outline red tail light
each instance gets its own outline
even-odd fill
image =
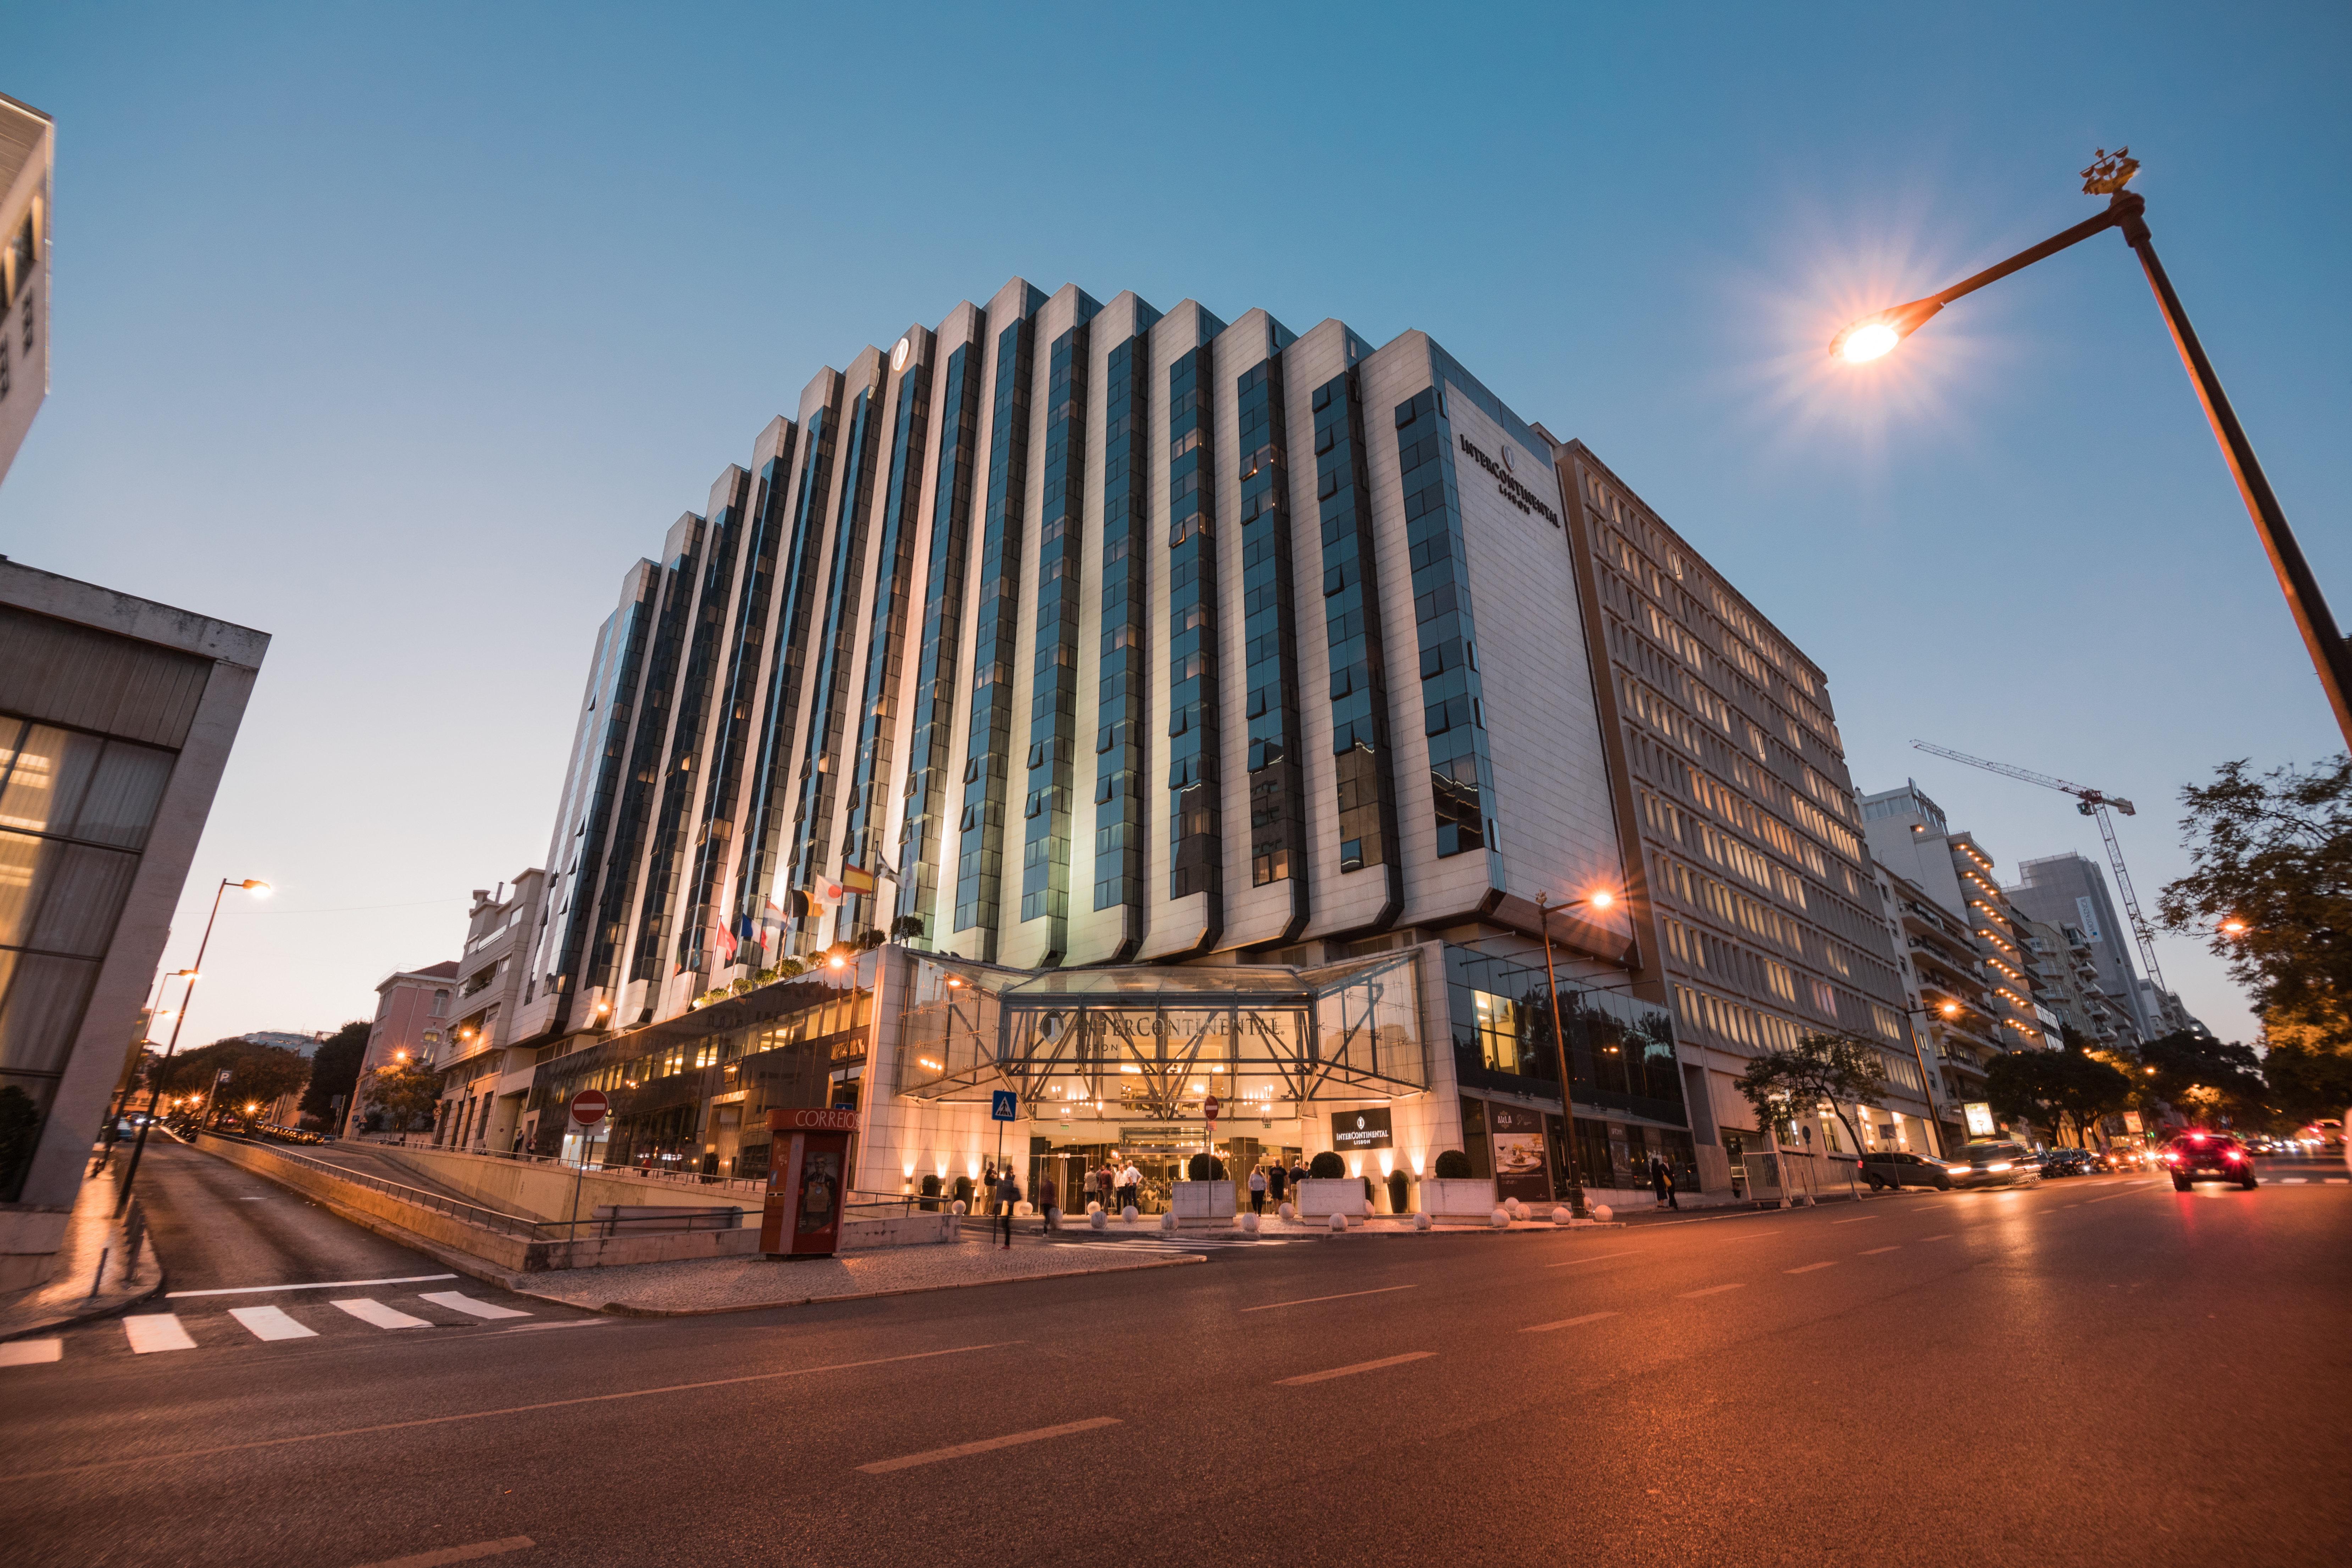
[[[2240,1151],[2233,1149],[2225,1152],[2225,1158],[2233,1163],[2242,1161],[2243,1157]]]

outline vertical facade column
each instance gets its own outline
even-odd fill
[[[1144,938],[1148,911],[1144,834],[1148,831],[1143,781],[1149,765],[1147,731],[1150,657],[1148,578],[1150,498],[1148,434],[1150,372],[1149,331],[1141,330],[1109,351],[1107,363],[1102,520],[1101,619],[1097,740],[1094,909],[1123,910],[1123,937],[1109,961],[1119,963],[1132,959]]]
[[[915,687],[908,806],[901,837],[898,914],[921,922],[920,940],[933,934],[957,695],[961,686],[961,632],[977,453],[985,318],[981,317],[971,338],[949,357],[940,404],[943,418]]]
[[[872,871],[887,805],[884,792],[893,766],[892,749],[904,655],[915,541],[924,480],[931,379],[929,354],[912,363],[903,363],[915,350],[911,335],[892,357],[901,363],[882,531],[877,542],[865,670],[856,710],[858,726],[841,850],[843,861]],[[881,908],[877,895],[847,894],[835,928],[835,940],[847,940],[866,928],[869,916]]]
[[[1037,568],[1037,602],[1026,790],[1021,921],[1045,920],[1050,929],[1040,966],[1055,967],[1067,951],[1068,887],[1081,584],[1088,354],[1088,327],[1082,321],[1059,335],[1051,345]]]
[[[1378,867],[1385,873],[1389,894],[1374,927],[1386,928],[1402,910],[1402,869],[1389,728],[1388,681],[1359,373],[1352,369],[1316,389],[1313,405],[1323,600],[1330,669],[1329,689],[1341,875]]]
[[[1308,884],[1297,665],[1284,381],[1280,357],[1272,355],[1242,375],[1236,384],[1245,652],[1252,885],[1291,884],[1292,918],[1277,940],[1288,942],[1307,927]]]
[[[1438,858],[1493,847],[1494,781],[1486,741],[1482,690],[1451,439],[1438,387],[1432,385],[1395,409],[1394,420],[1412,576],[1424,721],[1430,752]]]
[[[999,332],[992,417],[990,479],[982,542],[979,608],[973,651],[973,702],[968,732],[954,931],[980,930],[980,959],[994,960],[1001,896],[1004,811],[1017,650],[1018,609],[1025,513],[1034,317],[1025,315]]]
[[[1169,371],[1170,530],[1170,748],[1171,900],[1210,894],[1208,928],[1221,929],[1223,839],[1219,802],[1222,713],[1217,667],[1218,583],[1214,533],[1213,348],[1203,344],[1175,360]]]

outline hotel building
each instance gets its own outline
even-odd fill
[[[1226,322],[1191,300],[1169,310],[1018,281],[820,374],[625,580],[596,639],[541,891],[510,940],[529,959],[491,1039],[537,1057],[520,1130],[532,1149],[579,1151],[562,1107],[583,1086],[613,1096],[602,1157],[743,1175],[765,1171],[765,1106],[858,1107],[855,1186],[885,1194],[972,1177],[1001,1145],[1035,1180],[1066,1181],[1114,1151],[1158,1174],[1211,1141],[1232,1165],[1337,1149],[1393,1204],[1444,1150],[1531,1187],[1640,1185],[1654,1155],[1697,1177],[1693,1122],[1710,1149],[1736,1121],[1722,1082],[1742,1050],[1833,1021],[1869,1033],[1895,990],[1882,920],[1811,948],[1869,883],[1817,671],[1779,638],[1685,549],[1693,598],[1668,602],[1685,634],[1737,607],[1740,652],[1715,651],[1699,689],[1729,692],[1753,719],[1721,731],[1752,765],[1691,742],[1681,786],[1625,762],[1644,730],[1601,623],[1604,610],[1582,494],[1591,457],[1521,419],[1425,334],[1411,331],[1377,348],[1335,320],[1297,334],[1260,310]],[[1565,1138],[1538,899],[1545,898],[1577,1116]],[[1688,799],[1688,847],[1668,858],[1641,816]],[[1775,927],[1739,935],[1773,891],[1772,865],[1790,879]],[[1698,790],[1702,776],[1771,812],[1774,829]],[[1772,994],[1779,1032],[1729,1011]],[[992,1121],[992,1096],[1010,1090],[1016,1120]]]

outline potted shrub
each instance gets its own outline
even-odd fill
[[[1424,1214],[1485,1220],[1496,1205],[1492,1179],[1475,1179],[1466,1152],[1450,1149],[1437,1154],[1432,1175],[1421,1184],[1421,1208]]]
[[[1229,1224],[1236,1209],[1234,1184],[1228,1180],[1223,1162],[1203,1152],[1191,1156],[1185,1168],[1189,1180],[1174,1182],[1170,1212],[1179,1224],[1191,1219]]]
[[[922,1196],[921,1209],[926,1212],[937,1212],[940,1208],[939,1200],[941,1188],[940,1178],[935,1174],[927,1174],[921,1179],[920,1189]]]
[[[1399,1215],[1410,1212],[1410,1181],[1404,1170],[1399,1167],[1391,1171],[1387,1178],[1391,1212]]]
[[[1325,1151],[1315,1155],[1309,1165],[1308,1178],[1298,1185],[1297,1207],[1303,1217],[1320,1217],[1332,1215],[1360,1215],[1370,1213],[1369,1189],[1365,1183],[1349,1176],[1344,1160],[1334,1152]]]

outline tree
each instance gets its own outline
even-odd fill
[[[331,1122],[337,1114],[332,1100],[342,1096],[347,1109],[354,1090],[371,1031],[370,1023],[353,1019],[317,1047],[312,1057],[312,1075],[299,1108],[302,1115],[319,1118],[323,1122]]]
[[[293,1050],[231,1037],[179,1056],[169,1066],[163,1086],[166,1092],[202,1094],[211,1089],[213,1105],[217,1110],[255,1101],[265,1105],[305,1087],[312,1068],[310,1060]],[[231,1076],[224,1082],[216,1079],[224,1069]]]
[[[383,1110],[395,1130],[412,1130],[419,1121],[428,1121],[440,1097],[440,1075],[425,1068],[397,1064],[374,1070],[358,1087],[363,1103]]]
[[[2261,1062],[2251,1047],[2180,1030],[2142,1046],[2143,1087],[2151,1100],[2162,1101],[2189,1122],[2212,1125],[2230,1121],[2261,1121],[2268,1115],[2269,1090],[2261,1074]]]
[[[2318,1031],[2273,1023],[2266,1029],[2263,1073],[2269,1091],[2268,1103],[2298,1126],[2323,1117],[2341,1117],[2352,1104],[2352,1054],[2320,1038],[2312,1038]]]
[[[2137,1089],[2131,1078],[2116,1067],[2078,1049],[2053,1051],[2026,1049],[2003,1053],[1987,1068],[1987,1099],[1998,1114],[2012,1120],[2042,1123],[2056,1133],[2070,1124],[2085,1144],[2099,1118],[2131,1105]]]
[[[2306,771],[2283,766],[2255,779],[2243,760],[2222,764],[2211,784],[2185,786],[2181,794],[2189,814],[2179,823],[2193,863],[2190,874],[2164,886],[2158,899],[2159,921],[2169,931],[2199,933],[2252,995],[2259,1013],[2286,1023],[2334,1027],[2332,1049],[2348,1045],[2341,1026],[2352,1005],[2352,753]]]
[[[1737,1086],[1757,1113],[1759,1127],[1784,1128],[1790,1124],[1796,1109],[1826,1101],[1847,1131],[1857,1154],[1865,1145],[1844,1110],[1845,1104],[1878,1098],[1885,1084],[1884,1059],[1877,1047],[1851,1036],[1809,1033],[1792,1049],[1769,1051],[1752,1058]]]

